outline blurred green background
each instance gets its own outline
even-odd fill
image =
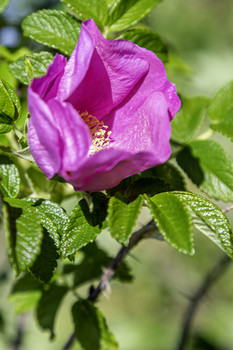
[[[102,296],[99,305],[106,317],[109,325],[118,340],[121,350],[175,350],[181,329],[182,318],[191,297],[207,272],[218,260],[223,253],[211,241],[196,233],[196,254],[190,258],[177,252],[165,243],[149,239],[139,244],[127,259],[136,278],[132,284],[121,284],[115,281],[111,285],[111,289]],[[148,25],[162,36],[176,56],[184,62],[183,69],[168,66],[168,77],[177,84],[178,91],[185,95],[206,95],[211,96],[225,83],[233,78],[233,0],[163,0],[144,21]],[[232,350],[233,344],[233,263],[203,300],[194,321],[191,340],[187,349],[192,350]],[[26,329],[22,350],[59,350],[72,332],[70,314],[70,305],[75,298],[68,296],[58,315],[55,329],[58,336],[50,343],[49,334],[40,330],[31,314],[25,317]],[[0,44],[15,49],[22,44],[38,49],[33,42],[21,38],[20,21],[28,14],[36,9],[47,8],[56,5],[58,1],[26,0],[12,0],[9,8],[0,19]],[[20,318],[14,316],[13,304],[9,302],[8,297],[14,275],[11,271],[6,277],[4,270],[9,270],[5,251],[3,231],[0,236],[0,350],[10,350],[8,340],[15,336],[16,325]],[[113,254],[120,248],[105,232],[99,239],[99,244]],[[73,200],[65,204],[69,210],[77,199],[74,194]],[[145,212],[140,219],[139,226],[148,220]],[[5,72],[0,58],[0,74]],[[77,350],[80,348],[76,345],[72,348]],[[224,145],[229,149],[231,143]]]

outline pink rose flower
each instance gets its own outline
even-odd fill
[[[164,66],[154,53],[125,40],[108,40],[103,37],[92,19],[82,23],[79,41],[67,63],[64,56],[57,54],[49,68],[45,76],[33,80],[28,90],[28,105],[31,116],[29,124],[28,136],[30,149],[35,161],[49,179],[58,174],[74,186],[76,190],[96,191],[110,188],[118,184],[122,179],[167,161],[171,152],[169,141],[171,130],[170,121],[180,108],[180,101],[176,93],[175,85],[167,80]]]

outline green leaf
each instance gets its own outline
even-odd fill
[[[90,199],[91,203],[87,203],[87,201],[83,199],[79,203],[79,204],[88,223],[93,226],[97,226],[101,228],[105,226],[105,221],[107,214],[107,200],[106,196],[102,193],[101,192],[97,192],[95,193],[91,193],[90,196],[89,201]]]
[[[7,235],[8,243],[8,252],[10,261],[18,274],[21,271],[25,271],[29,267],[31,267],[39,254],[41,249],[41,244],[43,236],[42,228],[40,223],[40,219],[35,209],[25,202],[19,199],[6,198],[4,199],[9,205],[5,205],[5,223]]]
[[[222,246],[229,255],[233,258],[233,238],[229,221],[225,214],[214,204],[205,198],[190,192],[172,192],[173,195],[178,198],[184,203],[190,207],[193,211],[203,222],[209,229],[210,233],[206,233],[208,237],[217,242],[216,238],[219,238]],[[215,239],[212,238],[214,233]],[[203,229],[201,231],[206,234]],[[200,228],[200,223],[198,223],[198,224]]]
[[[13,88],[6,82],[1,79],[0,80],[0,134],[8,133],[12,129],[14,120],[18,119],[21,113],[21,105],[18,97]]]
[[[26,56],[25,61],[25,67],[28,80],[29,84],[30,84],[33,79],[34,75],[34,73],[32,65],[28,56]]]
[[[4,84],[13,103],[15,108],[14,119],[15,120],[17,120],[21,115],[21,104],[19,99],[14,89],[5,81],[3,81]]]
[[[3,114],[0,113],[0,134],[5,134],[11,131],[13,127],[12,122],[12,120],[8,117]]]
[[[208,110],[208,116],[212,121],[217,122],[224,122],[228,120],[233,120],[233,81],[232,81],[219,90],[212,100],[211,101]]]
[[[150,209],[153,216],[155,222],[164,238],[166,239],[171,246],[182,252],[186,254],[193,255],[194,253],[194,245],[192,233],[191,218],[190,214],[188,210],[181,200],[170,193],[161,193],[149,198],[146,194],[145,196],[148,206]]]
[[[15,114],[15,107],[10,94],[5,84],[1,78],[0,81],[0,113],[5,115],[14,120]]]
[[[233,160],[219,144],[211,140],[196,140],[198,141],[193,141],[189,144],[190,150],[186,149],[178,154],[177,159],[178,163],[183,169],[194,183],[199,186],[202,191],[206,193],[211,197],[225,201],[233,201]]]
[[[149,177],[158,178],[162,180],[166,183],[170,185],[171,189],[178,190],[184,190],[185,186],[183,177],[178,169],[172,164],[168,162],[166,163],[147,170],[140,174],[144,177]]]
[[[136,175],[131,176],[123,180],[116,186],[112,188],[106,190],[107,194],[111,197],[115,195],[118,192],[122,192],[120,193],[124,194],[127,188],[133,183],[140,178],[140,174],[136,174]]]
[[[16,61],[10,64],[9,66],[10,70],[15,77],[22,83],[26,85],[29,85],[30,81],[28,78],[28,76],[26,68],[25,60],[28,59],[31,65],[33,72],[34,77],[39,77],[44,75],[47,71],[48,66],[52,63],[53,59],[53,54],[50,53],[45,51],[43,53],[43,51],[39,53],[33,53],[29,55],[21,57]]]
[[[108,9],[107,4],[105,0],[87,0],[89,1],[83,0],[62,0],[65,4],[69,6],[74,12],[78,14],[79,18],[81,18],[83,21],[92,18],[98,26],[102,26],[106,23],[108,16]]]
[[[41,283],[34,279],[30,274],[26,273],[25,275],[17,280],[14,285],[9,300],[14,303],[15,312],[18,313],[22,313],[27,312],[33,308],[37,305],[42,293],[42,287]]]
[[[215,124],[211,124],[210,126],[213,130],[218,132],[227,137],[232,141],[233,141],[233,119],[232,121],[228,121]]]
[[[54,185],[54,182],[48,179],[42,171],[38,168],[33,165],[26,170],[26,175],[27,179],[30,183],[30,185],[34,188],[36,193],[48,193],[49,190],[49,192],[53,189]]]
[[[36,278],[45,283],[49,283],[53,276],[54,269],[57,267],[57,260],[59,257],[56,246],[53,240],[50,236],[47,230],[44,230],[44,236],[41,247],[41,251],[34,263],[30,269],[30,271]]]
[[[170,185],[163,180],[159,178],[147,177],[142,177],[131,184],[126,190],[124,194],[129,200],[130,201],[134,200],[141,194],[147,194],[148,196],[152,196],[158,193],[170,191],[171,189]]]
[[[82,346],[85,350],[117,350],[118,346],[116,341],[108,328],[105,320],[100,310],[95,307],[92,303],[86,300],[80,300],[73,305],[72,312],[73,318],[75,325],[75,334],[78,340]]]
[[[0,189],[2,192],[4,196],[13,198],[17,196],[19,192],[20,188],[20,177],[18,169],[12,161],[7,156],[1,155],[0,158]]]
[[[110,13],[109,20],[108,25],[109,23],[109,31],[120,31],[125,29],[135,24],[148,14],[161,0],[121,0],[115,2],[115,6],[112,7]]]
[[[109,214],[108,216],[110,232],[113,238],[114,238],[122,244],[127,245],[130,237],[132,233],[143,203],[143,198],[140,194],[135,201],[128,204],[125,201],[125,197],[118,193],[116,197],[111,197],[108,208]]]
[[[0,0],[0,13],[1,15],[4,11],[9,5],[10,0]]]
[[[191,213],[193,225],[196,229],[207,237],[221,249],[225,252],[220,240],[214,231],[208,226],[206,224],[202,219],[193,212]]]
[[[165,44],[157,33],[155,33],[148,29],[134,29],[123,33],[120,37],[120,38],[131,41],[140,46],[155,53],[164,63],[168,60],[168,50],[166,44]]]
[[[182,99],[181,109],[171,123],[172,129],[172,139],[180,143],[186,143],[193,139],[200,127],[203,121],[205,110],[209,99],[202,97],[196,97],[189,99]]]
[[[54,10],[42,10],[31,14],[23,21],[22,26],[23,31],[24,35],[29,37],[40,43],[59,50],[67,55],[70,55],[74,49],[77,43],[79,37],[81,25],[72,17],[66,13],[62,11]]]
[[[211,102],[208,111],[208,117],[214,122],[210,126],[213,130],[218,132],[229,138],[232,142],[233,140],[233,101],[233,81],[225,86],[219,90]]]
[[[131,269],[127,263],[124,260],[120,262],[114,276],[113,275],[113,279],[117,279],[123,283],[128,282],[132,282],[134,278],[134,277],[131,272]]]
[[[103,272],[103,268],[109,265],[112,259],[106,254],[106,252],[98,247],[95,242],[89,244],[81,250],[84,255],[83,260],[78,264],[68,264],[64,266],[64,274],[70,273],[74,273],[74,286],[76,287],[81,285],[87,282],[89,282],[100,277]]]
[[[68,216],[62,208],[58,204],[48,200],[33,198],[27,198],[26,201],[35,207],[36,211],[39,215],[43,226],[49,233],[50,236],[53,240],[57,248],[61,247],[60,246],[60,240],[62,236],[68,221]]]
[[[68,257],[74,253],[79,249],[83,247],[94,240],[99,233],[101,232],[102,224],[105,219],[107,210],[107,203],[105,195],[101,193],[92,194],[93,202],[93,211],[91,212],[86,201],[82,199],[72,212],[64,232],[61,243],[61,251],[64,257]]]
[[[55,337],[54,336],[54,324],[56,315],[59,307],[62,301],[62,300],[67,292],[68,291],[66,287],[57,285],[56,284],[52,284],[49,289],[44,291],[36,309],[36,314],[39,325],[44,329],[46,329],[50,330],[51,334],[51,338]]]
[[[106,0],[107,4],[108,7],[111,8],[115,2],[120,1],[118,0]]]

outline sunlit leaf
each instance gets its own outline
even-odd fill
[[[86,20],[92,18],[98,26],[103,26],[106,22],[108,15],[108,11],[107,4],[105,0],[87,0],[89,1],[83,0],[62,0],[65,4],[69,6],[73,11],[75,11],[82,20]]]
[[[49,65],[51,64],[53,59],[53,55],[51,53],[41,51],[43,52],[37,53],[33,53],[29,55],[21,57],[16,61],[10,64],[9,66],[12,73],[20,82],[26,85],[29,85],[30,81],[29,82],[28,75],[26,69],[25,60],[27,57],[30,62],[34,77],[39,77],[45,74]]]
[[[194,246],[192,232],[191,217],[189,211],[179,198],[177,198],[170,193],[161,193],[151,197],[146,196],[146,200],[148,205],[150,209],[155,222],[164,238],[172,246],[183,253],[192,255],[194,252]]]
[[[110,31],[120,31],[125,29],[135,24],[148,14],[161,0],[120,0],[115,2],[111,9],[108,23]]]
[[[93,199],[93,208],[90,208],[85,200],[81,200],[72,212],[68,221],[62,237],[61,246],[61,250],[64,257],[71,255],[84,246],[93,241],[96,237],[101,231],[103,221],[105,220],[107,207],[106,198],[102,193],[93,194],[92,201]]]
[[[219,144],[211,140],[197,140],[189,143],[189,148],[185,149],[177,155],[177,161],[190,178],[200,189],[211,197],[225,201],[233,201],[233,160]]]
[[[178,113],[171,123],[172,127],[172,139],[180,143],[186,143],[193,139],[199,129],[201,125],[203,120],[206,107],[208,103],[208,99],[203,97],[197,97],[189,99],[182,99],[182,103],[180,111]]]
[[[74,49],[77,43],[79,37],[81,25],[72,17],[66,13],[62,11],[56,10],[42,10],[31,14],[23,21],[22,26],[23,31],[24,35],[29,37],[40,43],[59,50],[65,54],[70,55]]]
[[[172,194],[178,198],[183,202],[189,206],[193,211],[202,221],[209,230],[209,232],[201,226],[200,222],[193,221],[199,229],[217,244],[219,245],[219,239],[222,246],[233,259],[233,237],[230,226],[229,221],[225,214],[216,205],[205,198],[196,194],[189,192],[172,192]]]
[[[41,244],[43,237],[43,233],[42,228],[40,223],[40,219],[35,209],[25,202],[19,199],[5,198],[5,202],[8,202],[5,206],[4,215],[6,231],[7,235],[8,247],[8,253],[10,261],[18,274],[21,271],[25,271],[29,267],[31,267],[39,254],[41,249]]]
[[[0,189],[5,197],[15,197],[18,195],[20,188],[20,177],[18,169],[15,164],[11,161],[9,157],[2,155],[0,157]]]
[[[133,229],[139,214],[143,203],[143,198],[140,194],[136,200],[128,204],[125,202],[125,198],[119,195],[115,197],[111,197],[108,208],[109,214],[108,213],[109,226],[110,232],[113,238],[114,238],[121,243],[127,245],[130,237],[133,231]]]

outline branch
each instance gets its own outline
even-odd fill
[[[128,247],[123,245],[118,252],[116,256],[112,261],[108,267],[104,270],[99,283],[96,288],[91,287],[90,290],[88,300],[95,301],[102,292],[109,284],[115,273],[120,263],[132,248],[135,247],[140,240],[148,236],[150,236],[151,232],[156,229],[153,219],[149,223],[137,231],[133,233],[129,241]],[[73,333],[65,345],[62,350],[69,350],[73,344],[75,338],[75,334]],[[158,233],[158,239],[160,236]]]
[[[225,214],[233,209],[233,204],[229,206],[222,210],[223,213]]]
[[[176,350],[184,350],[186,346],[188,339],[192,322],[198,307],[202,299],[207,293],[212,286],[223,273],[229,264],[232,260],[225,254],[216,265],[214,265],[200,285],[196,292],[193,296],[184,316],[181,334],[179,340]]]
[[[116,256],[112,261],[108,268],[105,269],[98,285],[95,289],[91,289],[90,292],[88,299],[92,301],[95,301],[101,292],[108,286],[110,281],[113,277],[121,261],[122,261],[129,251],[131,249],[135,246],[136,246],[138,242],[152,231],[155,230],[155,225],[153,221],[153,220],[149,222],[149,223],[139,230],[133,233],[129,241],[129,242],[128,246],[122,246]]]
[[[26,320],[27,315],[25,314],[21,314],[19,317],[17,329],[17,333],[15,339],[13,340],[11,350],[20,350],[20,349],[22,345],[24,332],[25,328]]]

